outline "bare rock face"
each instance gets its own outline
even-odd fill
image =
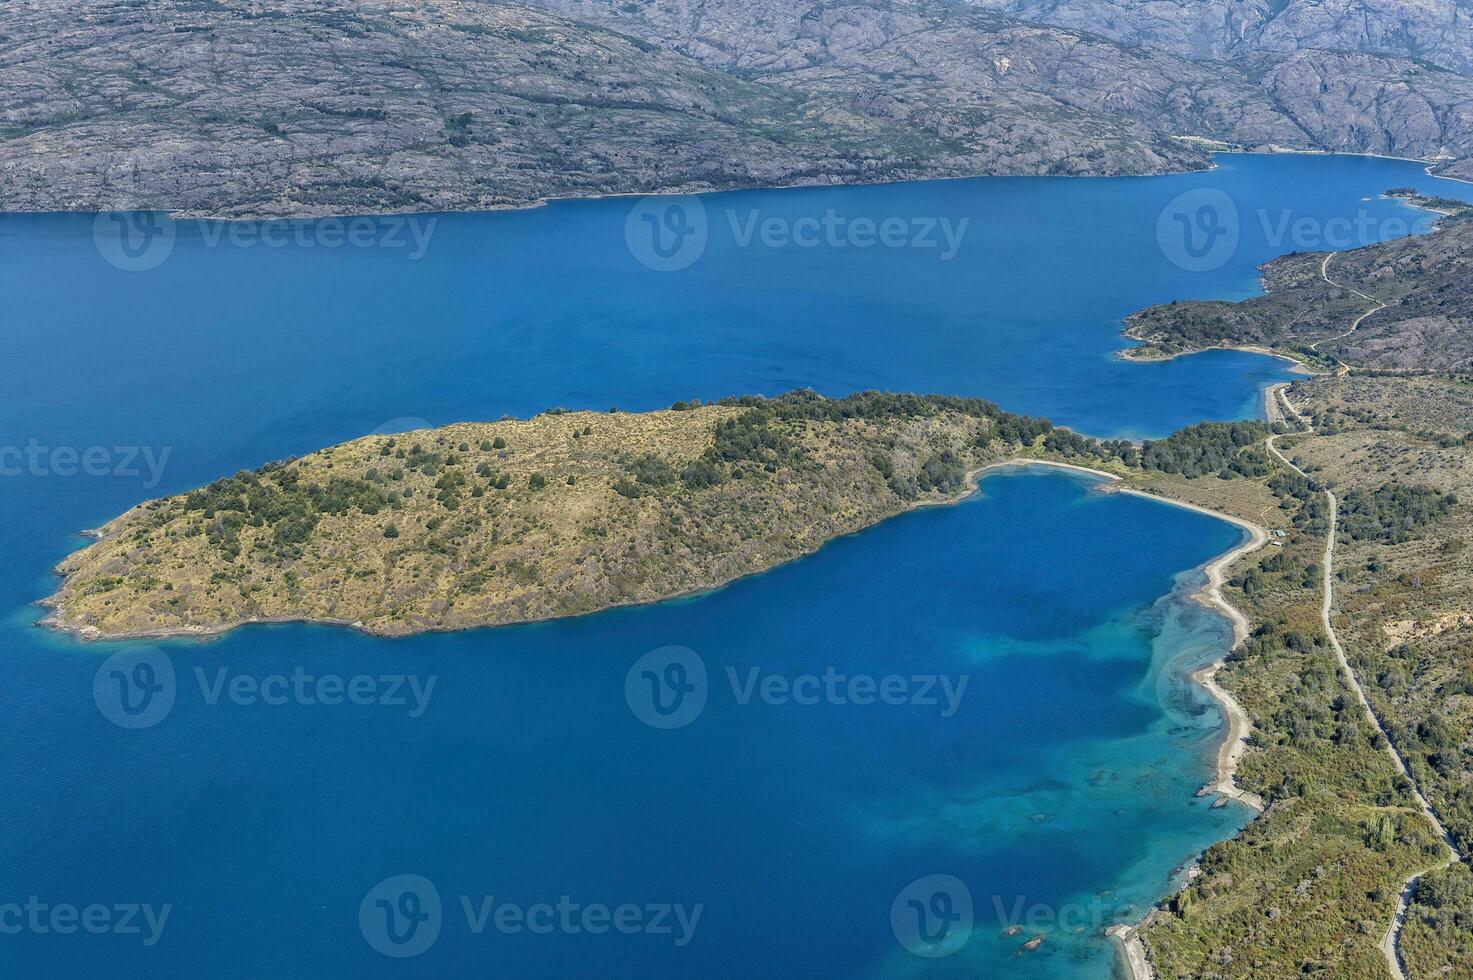
[[[1419,60],[1466,74],[1473,73],[1473,6],[1462,0],[1295,0],[1266,22],[1251,41],[1260,51],[1290,51],[1312,48],[1340,51],[1379,53]]]
[[[1255,38],[1272,17],[1272,0],[1157,0],[1145,4],[1137,0],[968,0],[972,5],[1030,22],[1053,24],[1071,29],[1092,32],[1124,43],[1154,47],[1196,60],[1214,60],[1228,57],[1250,38]]]
[[[1204,136],[1243,146],[1378,152],[1434,159],[1454,173],[1473,152],[1473,81],[1405,58],[1320,51],[1245,55],[1233,61],[1200,62],[1168,49],[1220,54],[1221,45],[1161,35],[1158,47],[1118,43],[1100,34],[1137,38],[1128,9],[1099,0],[1050,7],[1054,21],[1076,16],[1090,32],[1010,19],[984,8],[934,0],[533,0],[529,3],[383,0],[11,0],[0,18],[0,207],[5,210],[152,208],[234,217],[508,207],[555,197],[986,174],[1145,174],[1205,167],[1204,150],[1177,136]],[[1217,11],[1186,33],[1238,32],[1245,47],[1270,22],[1261,3],[1183,3],[1149,4],[1177,15]],[[1008,13],[1044,17],[1020,5]]]
[[[1102,151],[1114,134],[1148,142],[1176,134],[1210,135],[1252,144],[1274,142],[1308,146],[1304,132],[1266,97],[1258,85],[1238,71],[1204,67],[1163,51],[1122,45],[1094,36],[1044,25],[1025,24],[937,0],[712,0],[690,3],[671,0],[531,0],[573,18],[614,27],[688,55],[708,66],[810,93],[835,89],[873,95],[882,92],[898,105],[909,106],[912,124],[951,131],[1008,134],[1000,121],[1055,139],[1069,139],[1081,127],[1092,128]]]
[[[1468,343],[1468,333],[1473,319],[1442,316],[1427,316],[1400,320],[1390,323],[1373,322],[1367,330],[1339,348],[1346,358],[1355,362],[1373,365],[1379,370],[1420,372],[1435,364],[1450,370],[1466,370],[1473,361]]]
[[[1206,136],[1251,148],[1275,146],[1343,152],[1388,153],[1431,160],[1473,156],[1473,79],[1407,57],[1422,52],[1416,45],[1384,45],[1387,55],[1365,38],[1346,37],[1343,50],[1297,49],[1281,16],[1301,5],[1267,2],[1059,0],[974,0],[968,10],[922,0],[530,0],[575,18],[618,28],[689,55],[703,64],[806,91],[865,87],[926,110],[907,117],[914,126],[987,112],[1067,130],[1071,113],[1104,120],[1100,133],[1143,127],[1157,134]],[[1450,0],[1422,0],[1423,7],[1449,8],[1436,16],[1462,23]],[[1447,35],[1473,51],[1473,33]],[[1366,0],[1371,13],[1395,9]],[[1271,25],[1277,31],[1271,44],[1262,38]]]
[[[817,178],[864,180],[972,170],[964,151],[855,113],[836,97],[812,98],[711,70],[637,39],[515,5],[492,3],[285,0],[264,11],[249,0],[194,5],[183,0],[22,2],[6,6],[0,40],[0,85],[6,93],[0,149],[0,209],[168,208],[230,216],[485,208],[526,204],[550,196],[800,182]],[[1188,165],[1190,154],[1178,154],[1167,166]]]
[[[1473,79],[1434,70],[1404,60],[1363,54],[1305,51],[1281,59],[1259,55],[1248,62],[1260,70],[1263,86],[1279,103],[1291,108],[1295,119],[1316,143],[1327,148],[1429,159],[1445,154],[1460,158],[1473,156]]]
[[[507,2],[288,0],[264,8],[248,0],[198,4],[182,0],[19,0],[6,8],[0,40],[0,83],[7,93],[0,144],[0,210],[156,208],[234,217],[520,206],[549,197],[991,173],[1148,173],[1205,167],[1201,150],[1167,139],[1140,122],[1101,117],[1097,108],[1020,95],[1021,81],[989,105],[963,84],[928,92],[936,77],[954,80],[969,73],[980,34],[968,28],[935,33],[929,42],[901,40],[930,22],[905,8],[880,20],[842,12],[791,19],[793,31],[811,36],[810,48],[774,48],[730,57],[719,69],[642,38]],[[800,79],[780,85],[739,67],[749,61],[797,71]],[[1052,61],[1067,44],[1061,31],[1054,33]],[[915,59],[931,59],[936,72],[915,70]],[[821,51],[838,51],[825,67]]]
[[[1465,74],[1473,73],[1473,6],[1465,0],[1152,0],[968,0],[974,6],[1023,20],[1091,32],[1125,43],[1150,46],[1198,60],[1220,60],[1258,52],[1290,53],[1310,49],[1355,53],[1371,53],[1415,60]]]

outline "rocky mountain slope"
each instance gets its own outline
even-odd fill
[[[9,4],[0,19],[0,87],[6,94],[0,140],[0,207],[9,210],[172,207],[230,216],[495,207],[557,196],[652,188],[793,182],[817,174],[836,179],[905,175],[917,158],[944,169],[952,148],[855,114],[832,100],[812,99],[710,70],[638,40],[521,7],[492,3],[289,0],[266,7],[243,0],[204,4],[178,0],[29,3]]]
[[[916,91],[914,112],[897,113],[820,78],[801,86],[778,85],[710,67],[645,40],[507,2],[284,0],[264,8],[250,0],[18,1],[0,15],[0,210],[167,208],[229,216],[478,208],[525,204],[549,197],[638,191],[887,179],[997,172],[1142,173],[1206,166],[1201,151],[1164,138],[1142,124],[1016,94],[998,106],[951,105]]]
[[[1041,135],[1085,118],[1109,132],[1140,132],[1150,140],[1163,134],[1206,133],[1252,144],[1305,141],[1305,134],[1245,75],[1203,67],[1162,51],[1122,45],[1088,34],[1007,20],[945,0],[769,0],[682,2],[671,0],[531,0],[568,16],[633,33],[715,68],[802,91],[840,90],[868,113],[919,128],[1007,136],[1007,127],[1032,127]]]
[[[1407,60],[1362,53],[1315,51],[1278,55],[1254,55],[1235,65],[1260,81],[1264,91],[1306,133],[1313,144],[1326,149],[1438,160],[1437,172],[1466,179],[1473,175],[1473,78],[1434,69]]]
[[[560,196],[1005,173],[1138,174],[1206,167],[1202,148],[1172,137],[1197,134],[1252,148],[1274,146],[1473,159],[1473,79],[1403,58],[1312,50],[1205,63],[1162,48],[1119,43],[1101,34],[1015,20],[978,6],[935,0],[535,0],[531,3],[445,0],[277,0],[13,0],[0,15],[0,210],[155,208],[236,217],[516,206]]]
[[[1473,5],[1465,0],[1150,0],[968,0],[973,5],[1023,20],[1091,32],[1127,43],[1152,46],[1198,60],[1219,60],[1259,51],[1286,53],[1305,49],[1384,54],[1418,61],[1465,73],[1473,72]]]
[[[1147,29],[1115,31],[1124,44],[1108,39],[1112,6],[1096,1],[1005,10],[1035,24],[999,17],[977,4],[963,5],[937,0],[633,0],[529,0],[565,15],[639,35],[716,68],[807,91],[818,85],[848,91],[865,107],[913,122],[919,114],[983,109],[1012,118],[1037,118],[1073,112],[1137,124],[1159,134],[1208,136],[1253,149],[1272,145],[1429,158],[1473,158],[1473,81],[1448,70],[1355,47],[1340,51],[1283,47],[1272,54],[1246,50],[1238,60],[1192,61],[1193,46],[1153,38]],[[1129,4],[1143,24],[1159,23],[1146,15],[1161,8],[1202,14],[1211,4]]]

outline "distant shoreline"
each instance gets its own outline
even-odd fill
[[[556,204],[626,198],[700,196],[761,191],[780,191],[854,187],[878,187],[907,184],[987,179],[1150,179],[1211,172],[1220,168],[1214,159],[1207,167],[1153,170],[1138,173],[1062,174],[1036,173],[972,173],[875,179],[838,179],[778,184],[760,184],[698,188],[673,188],[543,196],[523,202],[454,209],[419,209],[309,212],[268,215],[221,216],[208,212],[170,208],[137,208],[0,210],[0,216],[87,215],[117,212],[149,212],[166,214],[176,221],[217,222],[221,224],[319,221],[360,218],[379,219],[410,216],[434,217],[467,214],[489,214],[534,210]],[[1427,176],[1473,185],[1473,179],[1437,174],[1433,169],[1439,161],[1379,154],[1277,147],[1272,149],[1235,149],[1209,151],[1209,156],[1302,156],[1368,158],[1422,164]],[[1191,142],[1193,137],[1172,137]]]
[[[378,219],[409,216],[438,217],[466,214],[492,214],[535,210],[557,204],[607,200],[673,197],[700,197],[749,192],[767,192],[891,186],[911,184],[989,179],[1148,179],[1211,172],[1219,168],[1216,163],[1209,161],[1208,165],[1195,168],[1145,170],[1138,173],[1061,174],[1049,173],[968,173],[923,175],[874,179],[818,179],[778,184],[759,184],[696,188],[671,188],[544,196],[524,202],[455,209],[407,209],[384,211],[307,212],[275,215],[222,216],[207,212],[169,208],[39,209],[27,211],[0,211],[0,216],[77,215],[86,216],[110,213],[161,213],[176,221],[218,222],[223,224],[289,222],[307,222],[361,218]],[[1271,155],[1245,152],[1241,155]]]

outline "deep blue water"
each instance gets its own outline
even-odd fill
[[[83,645],[32,627],[53,566],[92,527],[143,499],[386,426],[529,414],[549,406],[646,409],[684,398],[813,387],[831,395],[869,387],[979,395],[1101,435],[1159,435],[1185,423],[1253,415],[1262,385],[1285,376],[1281,361],[1222,351],[1151,366],[1117,361],[1119,317],[1152,301],[1252,293],[1257,263],[1363,214],[1356,240],[1398,233],[1412,212],[1373,195],[1407,183],[1465,198],[1470,187],[1427,178],[1414,164],[1355,158],[1228,158],[1211,174],[1132,180],[1001,179],[707,196],[705,252],[679,272],[648,269],[633,200],[564,203],[516,214],[439,216],[421,259],[414,247],[327,247],[321,225],[293,229],[293,245],[210,243],[211,230],[182,224],[162,265],[135,273],[108,264],[90,216],[0,216],[5,394],[0,400],[0,654],[7,669],[0,690],[0,966],[9,975],[139,976],[440,975],[450,971],[637,976],[748,974],[1106,976],[1111,957],[1098,928],[1142,909],[1167,889],[1167,875],[1246,818],[1198,799],[1220,718],[1181,678],[1222,650],[1225,624],[1179,596],[1201,563],[1237,540],[1228,524],[1148,501],[1096,493],[1075,475],[997,473],[964,505],[911,514],[708,596],[551,624],[386,642],[324,627],[252,628],[212,641],[159,643],[179,679],[173,710],[154,727],[124,731],[99,711],[93,675],[118,645]],[[968,677],[955,714],[916,704],[737,704],[726,670],[764,674]],[[504,903],[702,907],[688,944],[665,935],[470,931],[460,897]],[[436,684],[426,706],[208,703],[195,670],[248,675],[410,675]],[[366,942],[358,907],[378,881],[407,872],[433,881],[444,904],[438,941],[414,959],[385,959]],[[951,874],[970,890],[977,925],[960,954],[916,958],[892,936],[891,905],[912,880]],[[642,654],[671,644],[696,651],[711,678],[705,711],[685,728],[657,731],[626,703],[625,675]],[[58,906],[171,905],[161,940],[10,927],[6,902]],[[1197,258],[1172,243],[1170,201],[1204,188],[1228,195],[1238,247]],[[852,229],[817,248],[738,241],[748,223],[792,231],[829,214]],[[928,220],[970,221],[953,258],[915,240]],[[1227,212],[1199,193],[1177,209],[1211,243]],[[862,246],[853,218],[901,219],[906,244]],[[998,910],[1023,909],[1025,933],[1002,938]],[[1040,951],[1015,955],[1033,933],[1047,934]],[[95,461],[90,476],[58,446]],[[1275,237],[1287,214],[1300,238]]]

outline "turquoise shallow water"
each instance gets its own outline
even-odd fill
[[[8,307],[0,348],[11,374],[0,407],[0,449],[47,451],[0,478],[0,658],[0,815],[11,832],[0,852],[0,926],[8,902],[171,906],[161,939],[23,929],[0,942],[6,973],[86,976],[439,975],[452,971],[633,976],[749,974],[1107,976],[1111,958],[1098,929],[1139,912],[1166,889],[1169,874],[1246,817],[1197,799],[1221,720],[1183,675],[1222,650],[1223,621],[1179,597],[1200,564],[1237,540],[1230,525],[1147,501],[1092,492],[1079,476],[995,473],[966,504],[909,515],[709,596],[550,624],[387,642],[325,627],[252,628],[212,641],[159,644],[177,676],[172,710],[153,727],[125,731],[103,716],[92,682],[111,645],[82,645],[31,627],[54,565],[92,527],[141,499],[389,425],[531,413],[547,406],[651,408],[677,399],[812,386],[833,395],[867,387],[977,394],[1099,434],[1154,435],[1202,418],[1246,417],[1283,366],[1269,359],[1221,352],[1148,367],[1117,362],[1119,316],[1151,301],[1252,292],[1256,262],[1305,243],[1271,235],[1285,208],[1318,224],[1366,213],[1372,237],[1408,211],[1369,197],[1394,184],[1467,192],[1392,160],[1229,157],[1213,174],[1142,180],[997,180],[708,196],[706,249],[685,271],[648,269],[626,232],[633,201],[575,202],[517,214],[441,216],[421,260],[393,248],[211,244],[206,230],[184,225],[158,269],[129,273],[103,260],[90,216],[0,217],[0,277]],[[844,217],[971,219],[950,261],[922,248],[740,245],[726,213],[796,222],[832,211]],[[212,703],[195,670],[250,677],[408,675],[436,686],[417,718],[403,705]],[[513,903],[702,907],[688,944],[663,934],[471,930],[460,905]],[[740,703],[727,671],[738,675],[968,678],[955,713],[920,704]],[[644,725],[626,699],[626,676],[641,655],[673,644],[696,652],[709,677],[705,710],[683,729]],[[421,955],[397,960],[375,953],[359,908],[378,881],[406,872],[425,877],[443,900],[438,937]],[[910,882],[939,873],[964,883],[975,911],[966,947],[945,959],[918,958],[900,942]],[[1181,194],[1208,189],[1228,195],[1241,241],[1216,269],[1162,244],[1161,216]],[[96,475],[72,474],[55,447],[104,452]],[[1021,940],[1038,932],[1044,946],[1019,956]],[[1027,932],[1000,935],[1016,914]]]

